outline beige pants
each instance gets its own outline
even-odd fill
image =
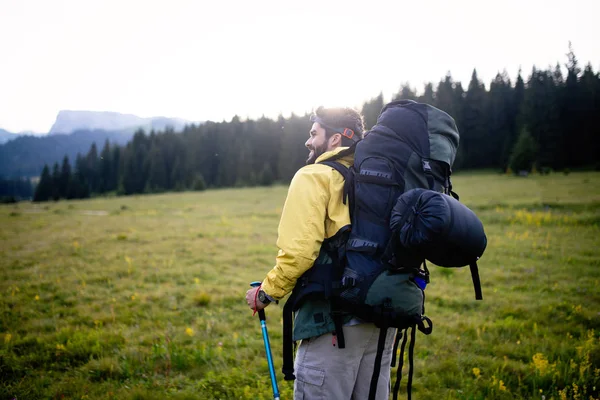
[[[376,355],[380,329],[372,324],[362,324],[343,327],[346,347],[342,350],[332,344],[332,334],[328,334],[302,341],[296,354],[295,367],[294,400],[359,400],[368,399],[370,384]],[[392,352],[396,329],[392,328],[387,332],[384,352],[378,381],[376,399],[385,400],[389,399],[390,383],[390,367]]]

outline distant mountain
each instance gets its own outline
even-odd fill
[[[67,135],[63,134],[58,134],[43,136],[21,136],[4,144],[0,145],[0,175],[7,178],[39,176],[45,164],[51,165],[56,162],[60,164],[64,156],[68,156],[73,167],[77,153],[86,154],[95,141],[99,153],[107,139],[112,143],[125,144],[132,138],[135,129],[120,131],[88,130],[80,130]]]
[[[130,114],[124,114],[113,112],[79,111],[61,110],[58,114],[55,122],[49,132],[49,135],[60,134],[68,134],[80,130],[99,130],[110,131],[133,130],[141,128],[147,131],[153,130],[165,130],[166,127],[170,127],[177,131],[181,131],[186,124],[192,123],[183,119],[162,117],[143,118]]]
[[[57,162],[61,163],[63,158],[67,155],[73,167],[77,153],[86,154],[95,141],[99,153],[107,139],[112,143],[124,145],[132,138],[135,131],[141,128],[147,133],[151,131],[164,131],[168,126],[176,131],[180,131],[191,122],[182,119],[162,117],[143,118],[133,115],[113,112],[77,111],[63,110],[58,113],[56,120],[48,135],[38,136],[24,134],[16,134],[0,129],[0,177],[10,178],[39,176],[45,164],[51,165]]]

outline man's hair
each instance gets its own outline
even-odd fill
[[[314,115],[322,120],[326,124],[332,127],[339,128],[348,128],[352,130],[356,136],[362,139],[364,131],[364,121],[362,115],[357,110],[350,108],[326,108],[320,105],[314,113]],[[348,147],[355,143],[350,139],[342,135],[341,145]],[[323,127],[326,132],[326,138],[329,139],[333,134],[338,133],[324,126]]]

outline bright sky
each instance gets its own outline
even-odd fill
[[[27,130],[48,132],[59,110],[115,111],[144,117],[157,116],[181,117],[190,120],[229,120],[234,114],[252,118],[309,111],[320,104],[359,106],[382,91],[387,101],[406,80],[421,92],[424,82],[437,82],[449,71],[466,88],[474,66],[487,86],[496,73],[505,69],[513,79],[521,65],[526,77],[534,64],[542,68],[565,62],[569,39],[581,64],[591,63],[596,72],[600,70],[600,31],[597,19],[600,14],[600,0],[526,0],[480,1],[446,0],[343,1],[179,0],[0,0],[0,127],[15,132]]]

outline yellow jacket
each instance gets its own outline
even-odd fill
[[[332,151],[324,153],[316,160],[315,164],[308,165],[298,170],[291,182],[279,224],[277,245],[279,249],[275,266],[267,275],[262,284],[262,289],[270,296],[279,300],[292,291],[297,281],[307,270],[311,268],[318,255],[324,239],[332,237],[342,228],[350,224],[349,207],[342,202],[344,180],[341,174],[330,167],[319,162],[327,160],[347,147],[341,147]],[[353,163],[353,154],[335,160],[348,167]]]

